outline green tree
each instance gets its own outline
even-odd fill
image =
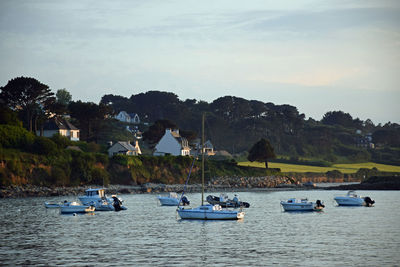
[[[154,144],[158,142],[161,139],[165,132],[165,129],[169,128],[173,129],[177,128],[177,126],[174,122],[167,120],[157,120],[153,125],[149,127],[148,131],[144,132],[143,134],[144,140],[147,140],[150,144]]]
[[[340,125],[346,127],[353,127],[354,125],[353,119],[351,115],[349,113],[345,113],[342,111],[332,111],[325,113],[321,121],[323,124],[332,125]]]
[[[1,91],[0,96],[1,101],[7,106],[13,110],[25,110],[26,123],[28,131],[33,131],[33,120],[37,114],[37,110],[39,109],[47,111],[49,106],[55,101],[54,95],[51,91],[48,86],[44,84],[33,78],[25,77],[18,77],[9,81],[5,86],[0,88]]]
[[[72,101],[72,97],[70,93],[64,88],[65,89],[61,89],[57,90],[56,95],[56,102],[60,103],[61,104],[66,106]]]
[[[261,140],[254,144],[252,148],[250,149],[248,157],[248,160],[252,162],[255,161],[261,162],[265,162],[265,166],[268,170],[268,160],[276,157],[274,150],[274,149],[268,140],[267,140],[263,138]]]
[[[98,105],[94,103],[90,102],[84,102],[79,101],[75,102],[70,102],[69,107],[71,117],[77,121],[77,125],[80,130],[80,139],[88,142],[93,141],[97,141],[99,133],[100,133],[107,115],[112,113],[111,107],[101,103]]]

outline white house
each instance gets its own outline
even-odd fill
[[[108,150],[109,157],[113,157],[112,156],[117,154],[130,155],[136,156],[142,153],[141,152],[137,139],[134,146],[128,142],[130,141],[126,142],[120,141],[111,146]]]
[[[59,134],[68,138],[72,141],[79,141],[79,134],[80,132],[78,128],[77,128],[68,121],[62,118],[56,117],[54,117],[48,121],[44,123],[43,128],[43,136],[46,137],[51,137],[56,134]],[[42,132],[38,130],[35,134],[40,135],[41,133]]]
[[[188,142],[186,138],[180,136],[179,131],[179,130],[175,129],[177,130],[166,129],[164,136],[163,136],[155,147],[154,155],[157,156],[167,155],[168,154],[176,156],[183,155],[181,156],[190,155],[190,148]]]
[[[134,124],[138,124],[140,123],[140,119],[138,115],[139,114],[133,113],[129,113],[129,114],[125,111],[120,111],[118,115],[114,117],[118,120],[122,122],[132,123]]]

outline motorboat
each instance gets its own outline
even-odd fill
[[[286,201],[281,201],[280,203],[285,211],[321,211],[325,207],[322,202],[319,199],[315,202],[308,201],[308,199],[303,199],[291,198]]]
[[[202,164],[201,171],[202,181],[201,206],[194,208],[188,208],[182,207],[178,204],[177,211],[181,219],[187,219],[210,220],[234,220],[243,219],[245,214],[242,210],[242,207],[238,210],[223,209],[220,204],[204,204],[204,142],[204,122],[205,116],[203,113],[202,120]],[[187,180],[184,187],[184,192],[189,180],[192,169],[196,158],[194,158],[189,172]]]
[[[367,206],[369,207],[371,206],[376,202],[373,200],[369,197],[363,197],[359,195],[354,191],[350,190],[345,196],[338,196],[334,197],[334,199],[340,207],[341,206]]]
[[[245,214],[243,212],[235,210],[230,210],[224,209],[218,204],[213,205],[209,204],[205,204],[200,206],[196,208],[186,209],[183,207],[179,208],[178,211],[179,216],[183,219],[191,219],[212,220],[234,220],[243,219]]]
[[[76,202],[64,202],[60,207],[61,214],[62,213],[84,213],[93,212],[95,211],[95,207],[93,206],[81,205],[80,203]]]
[[[116,196],[114,195],[111,197],[107,197],[105,193],[105,189],[103,188],[90,188],[86,190],[85,189],[85,194],[84,196],[80,196],[78,197],[80,201],[81,201],[83,205],[91,205],[95,207],[96,211],[112,211],[127,210],[125,209],[127,208],[122,205],[122,200]]]
[[[221,193],[219,197],[211,195],[207,196],[206,198],[207,202],[214,205],[214,204],[218,204],[222,207],[225,208],[229,207],[236,208],[242,207],[247,208],[251,207],[249,203],[240,201],[237,195],[235,194],[233,199],[229,199],[226,193]]]
[[[181,201],[176,192],[170,192],[168,196],[158,196],[158,200],[159,200],[161,205],[166,206],[178,206],[179,202],[182,202],[179,204],[183,206],[191,204],[190,203],[186,196],[183,196]]]

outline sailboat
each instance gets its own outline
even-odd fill
[[[202,173],[202,191],[201,206],[194,208],[185,208],[178,205],[177,211],[181,219],[188,219],[211,220],[234,220],[243,219],[245,214],[242,210],[233,210],[223,209],[220,205],[216,204],[212,205],[213,204],[204,204],[204,143],[204,124],[205,116],[203,113],[202,120],[202,169],[201,167]]]

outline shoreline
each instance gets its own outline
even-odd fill
[[[266,192],[289,191],[318,190],[400,190],[400,187],[390,187],[379,185],[365,185],[359,184],[328,186],[319,186],[289,185],[283,186],[258,188],[250,187],[237,187],[215,186],[207,186],[204,191],[208,193],[231,192]],[[96,185],[90,186],[68,187],[57,187],[53,188],[36,186],[12,186],[4,188],[0,188],[0,198],[15,198],[38,197],[78,196],[79,195],[83,195],[86,189],[93,188],[103,188],[102,186]],[[107,195],[118,194],[162,194],[172,192],[177,192],[179,193],[183,191],[183,185],[179,184],[174,185],[154,184],[146,184],[141,186],[111,185],[105,187]],[[187,193],[201,193],[201,187],[200,183],[195,185],[188,185],[186,189]]]
[[[396,176],[384,176],[380,177],[371,177],[366,181],[359,183],[320,183],[318,187],[314,183],[308,184],[299,184],[280,178],[273,177],[274,183],[264,182],[269,179],[262,179],[253,177],[239,183],[231,183],[226,179],[221,179],[216,182],[215,180],[208,183],[205,187],[206,193],[227,192],[255,192],[278,191],[318,190],[400,190],[400,177]],[[71,187],[46,187],[29,185],[17,186],[0,187],[0,198],[46,197],[59,196],[74,196],[83,195],[86,189],[91,188],[104,188],[100,185],[94,185]],[[157,193],[161,194],[171,192],[182,192],[184,188],[184,184],[165,184],[148,183],[141,185],[110,185],[105,188],[108,194],[144,194]],[[187,193],[196,193],[201,192],[201,184],[190,184],[185,188]]]

